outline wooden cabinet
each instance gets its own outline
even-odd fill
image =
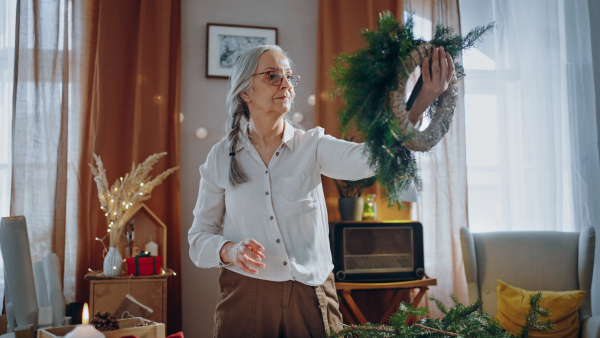
[[[141,277],[105,279],[92,279],[90,287],[90,315],[92,316],[97,311],[114,313],[117,308],[123,299],[128,293],[140,303],[152,309],[153,313],[147,318],[156,322],[167,324],[167,276],[163,277],[151,277],[147,278]]]

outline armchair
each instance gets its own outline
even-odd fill
[[[561,232],[511,232],[471,233],[465,226],[459,230],[468,289],[469,303],[479,298],[483,301],[483,310],[491,315],[497,314],[497,296],[496,292],[497,278],[511,285],[530,290],[566,291],[571,290],[582,290],[587,292],[580,304],[579,312],[581,325],[581,338],[600,338],[600,315],[592,317],[591,290],[595,249],[595,230],[590,227],[584,228],[581,233]]]

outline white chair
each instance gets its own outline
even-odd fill
[[[460,231],[461,244],[468,288],[469,302],[472,303],[478,299],[483,300],[483,310],[493,316],[497,313],[497,296],[496,292],[497,278],[509,284],[528,290],[539,290],[556,291],[579,290],[587,291],[580,305],[579,312],[581,324],[581,338],[600,338],[600,315],[592,317],[591,290],[596,239],[594,228],[585,227],[580,233],[535,231],[527,232],[509,232],[471,233],[468,228],[463,227]]]

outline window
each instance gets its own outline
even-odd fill
[[[0,2],[0,216],[3,217],[9,216],[10,212],[11,184],[11,155],[12,116],[14,60],[16,7],[16,0],[8,0]],[[0,255],[0,293],[2,298],[4,294],[4,268],[2,260]]]
[[[574,155],[570,146],[572,134],[569,117],[574,114],[569,104],[573,100],[569,93],[570,84],[567,80],[570,65],[566,56],[565,26],[569,21],[565,19],[565,5],[562,1],[520,2],[460,0],[462,33],[495,20],[497,27],[491,35],[485,36],[483,43],[465,53],[463,59],[466,75],[464,80],[469,225],[473,232],[524,230],[572,231],[576,229],[574,216],[572,171]]]

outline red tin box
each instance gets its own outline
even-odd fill
[[[152,275],[161,274],[161,256],[153,256],[139,255],[135,257],[126,258],[126,263],[128,267],[128,274],[138,276],[147,276]]]

